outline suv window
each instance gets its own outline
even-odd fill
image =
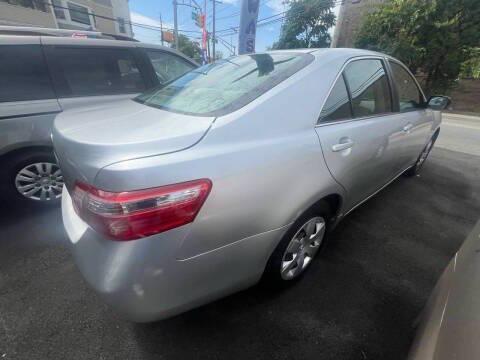
[[[168,53],[164,51],[146,50],[147,55],[151,61],[153,67],[160,84],[165,84],[173,80],[178,78],[189,71],[196,67],[178,56]]]
[[[423,108],[423,97],[414,80],[410,74],[399,64],[395,62],[389,61],[390,66],[392,70],[393,77],[397,91],[399,100],[399,106],[400,112],[411,111],[419,108]]]
[[[51,99],[56,97],[54,93],[46,65],[40,45],[6,45],[1,47],[0,56],[0,102],[22,101],[31,100]]]
[[[133,53],[128,49],[106,48],[78,47],[53,47],[52,58],[55,64],[55,69],[54,71],[58,85],[59,97],[86,96],[123,94],[141,92],[145,90],[145,84],[141,73],[136,63]]]
[[[352,102],[352,106],[354,117],[362,117],[391,112],[392,111],[390,90],[386,73],[381,60],[373,59],[366,59],[364,60],[357,60],[348,64],[344,72],[350,91]]]
[[[321,122],[327,122],[339,120],[350,119],[352,118],[352,116],[349,98],[343,75],[338,78],[338,79],[331,91],[329,96],[326,101],[323,107],[321,114]]]

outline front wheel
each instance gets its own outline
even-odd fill
[[[286,284],[299,277],[304,273],[315,257],[321,250],[325,243],[327,231],[328,221],[330,217],[330,210],[328,204],[322,202],[302,215],[290,228],[285,234],[268,261],[264,277],[267,281],[279,284]]]
[[[52,205],[60,203],[63,185],[63,177],[60,169],[52,153],[47,150],[39,150],[34,152],[22,153],[14,156],[7,160],[6,164],[7,170],[5,176],[2,180],[7,198],[15,202],[34,205]]]
[[[417,160],[415,164],[405,172],[405,175],[410,177],[413,176],[417,175],[420,171],[426,160],[434,144],[437,137],[435,134],[429,141],[422,151]]]

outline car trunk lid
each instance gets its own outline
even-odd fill
[[[99,170],[106,166],[120,161],[164,154],[180,151],[193,146],[200,141],[212,124],[214,117],[200,117],[171,112],[143,105],[131,100],[125,100],[102,105],[91,106],[64,112],[55,119],[52,137],[56,155],[62,169],[67,187],[71,187],[76,180],[94,184],[95,177]]]

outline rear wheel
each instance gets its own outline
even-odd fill
[[[17,202],[35,205],[53,205],[59,203],[61,196],[63,185],[63,178],[59,167],[52,153],[47,150],[38,150],[33,152],[17,154],[6,161],[7,170],[6,175],[2,180],[5,189],[5,193],[8,199]]]
[[[323,248],[325,243],[328,223],[330,216],[330,210],[328,204],[321,202],[302,215],[290,228],[286,233],[269,259],[265,273],[265,279],[278,284],[286,284],[299,277],[304,273],[315,257]]]

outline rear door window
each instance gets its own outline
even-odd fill
[[[144,91],[146,87],[143,77],[132,50],[128,49],[114,48],[72,47],[67,47],[55,46],[50,50],[51,58],[53,64],[56,83],[60,97],[96,96],[135,93]]]
[[[54,93],[46,64],[40,45],[2,45],[0,52],[0,102],[8,102],[34,100],[51,99],[56,97]]]
[[[390,67],[392,71],[394,82],[396,87],[399,100],[399,106],[400,112],[405,112],[419,109],[423,108],[423,96],[418,87],[415,81],[408,71],[399,64],[395,62],[389,61]]]
[[[336,82],[329,95],[323,107],[320,117],[321,117],[320,122],[329,122],[342,120],[351,119],[352,117],[350,102],[348,93],[344,79],[344,75],[341,75]]]
[[[186,73],[191,70],[195,68],[195,66],[178,56],[164,51],[150,50],[146,50],[147,55],[151,62],[155,72],[160,84],[163,85],[169,82],[178,78]]]
[[[392,104],[390,90],[387,76],[382,61],[377,59],[364,59],[360,60],[356,60],[347,65],[344,72],[347,83],[350,91],[352,104],[353,114],[355,118],[372,116],[392,112]]]

